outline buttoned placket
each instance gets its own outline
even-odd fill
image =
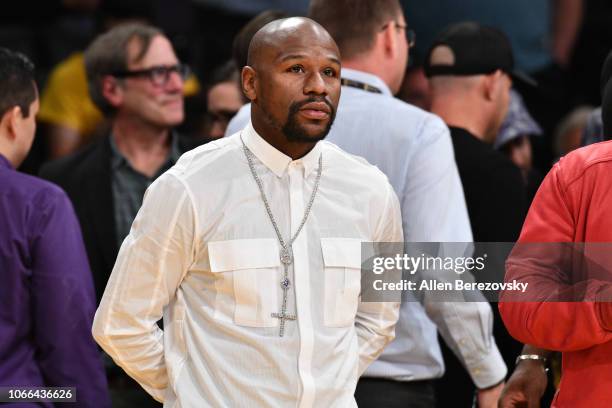
[[[295,298],[297,321],[300,339],[300,347],[298,361],[298,369],[302,386],[301,394],[298,407],[302,408],[314,406],[315,386],[312,371],[312,362],[314,339],[314,334],[311,311],[310,275],[308,253],[308,221],[303,230],[298,236],[293,244],[294,261]],[[291,230],[291,235],[295,234],[296,230],[299,226],[305,209],[304,197],[310,195],[311,191],[305,194],[304,189],[306,184],[304,176],[305,172],[302,160],[291,161],[288,167],[290,204]]]

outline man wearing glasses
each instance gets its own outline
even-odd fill
[[[85,52],[85,61],[89,90],[93,101],[104,114],[109,123],[107,136],[80,152],[49,164],[40,171],[43,177],[60,185],[71,198],[80,222],[93,275],[99,302],[116,259],[121,242],[128,235],[130,227],[141,204],[145,190],[160,175],[172,166],[188,148],[171,129],[183,122],[183,84],[188,72],[185,66],[180,64],[168,39],[156,28],[140,24],[130,24],[119,26],[98,37]],[[114,405],[143,406],[153,405],[154,401],[120,370],[116,379],[109,373]],[[118,391],[119,387],[128,389]]]
[[[409,48],[414,44],[414,33],[409,30],[398,0],[313,0],[310,4],[309,16],[328,30],[339,46],[342,57],[342,94],[336,119],[328,139],[350,153],[364,157],[387,175],[400,200],[405,242],[465,242],[473,240],[462,187],[454,159],[449,130],[439,118],[392,97],[400,88],[407,64]],[[357,386],[356,399],[359,407],[435,407],[434,380],[444,375],[444,365],[437,337],[437,330],[460,358],[479,390],[478,401],[480,407],[495,407],[501,386],[490,388],[504,379],[506,368],[492,336],[492,310],[487,303],[455,303],[434,301],[425,296],[421,304],[414,299],[402,303],[395,339],[366,371]]]

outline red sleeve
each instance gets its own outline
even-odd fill
[[[528,283],[528,291],[524,294],[504,292],[500,298],[499,309],[506,327],[513,337],[522,342],[546,349],[560,351],[570,351],[583,349],[612,340],[612,332],[608,331],[608,311],[598,303],[591,301],[571,302],[558,300],[582,298],[597,299],[599,293],[606,289],[608,283],[593,280],[576,285],[571,277],[576,248],[571,244],[574,240],[574,208],[563,176],[562,163],[557,163],[546,177],[536,195],[526,218],[519,240],[506,263],[506,282],[518,281]]]

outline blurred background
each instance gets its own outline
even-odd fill
[[[109,133],[104,118],[89,98],[82,53],[96,36],[119,24],[132,21],[144,22],[161,28],[172,42],[179,59],[192,69],[184,88],[186,116],[178,131],[198,145],[224,136],[228,122],[246,102],[239,85],[240,70],[248,44],[236,44],[236,37],[254,17],[269,11],[267,18],[307,14],[309,0],[49,0],[45,1],[21,0],[5,7],[0,17],[0,46],[24,53],[35,63],[41,101],[36,138],[32,149],[20,169],[31,174],[37,174],[44,163],[76,152]],[[542,178],[559,157],[583,145],[602,140],[601,115],[600,71],[605,58],[612,48],[612,0],[401,0],[408,27],[416,33],[416,44],[411,48],[403,84],[396,97],[429,111],[430,97],[428,81],[423,72],[423,60],[437,33],[451,23],[469,20],[499,28],[508,36],[512,44],[517,68],[538,80],[537,88],[514,84],[509,112],[493,147],[508,156],[524,176],[529,198],[533,197]],[[459,372],[462,368],[444,345],[447,372]],[[464,383],[452,379],[454,386],[470,387],[470,380],[465,375]],[[440,395],[455,396],[444,392],[449,383],[440,383]],[[512,362],[515,352],[504,355]]]
[[[238,70],[231,67],[233,41],[236,34],[256,15],[266,10],[277,10],[290,15],[306,15],[309,0],[54,0],[42,2],[23,0],[5,9],[0,17],[0,45],[23,52],[36,63],[42,105],[35,146],[21,169],[34,175],[45,161],[71,153],[94,140],[101,127],[102,117],[88,101],[82,66],[82,52],[96,35],[119,23],[133,20],[144,21],[161,28],[171,40],[180,59],[191,67],[193,73],[186,85],[186,119],[179,131],[202,143],[222,135],[227,122],[243,102],[239,88],[213,87],[217,84],[238,81]],[[612,2],[603,0],[438,0],[420,1],[402,0],[406,21],[416,34],[416,45],[412,48],[403,87],[398,97],[427,109],[427,82],[420,69],[423,57],[436,33],[452,22],[471,20],[498,27],[507,34],[513,45],[517,66],[538,80],[537,90],[517,88],[528,110],[542,130],[542,135],[531,139],[534,167],[544,174],[556,158],[581,144],[581,136],[590,112],[600,104],[599,75],[605,56],[612,47]],[[80,94],[70,100],[67,93]],[[215,110],[215,104],[228,105]],[[70,143],[57,141],[74,140]]]

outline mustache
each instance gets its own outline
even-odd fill
[[[330,101],[323,97],[318,97],[312,96],[302,101],[292,103],[289,110],[290,115],[297,113],[304,105],[311,103],[323,102],[329,107],[332,118],[335,114],[335,109]]]

